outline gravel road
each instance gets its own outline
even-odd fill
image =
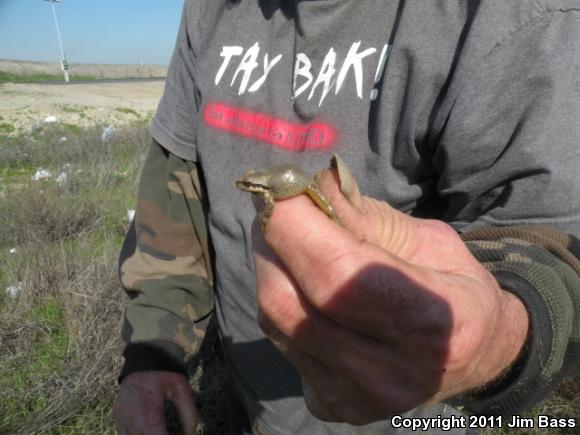
[[[156,81],[135,81],[108,83],[97,83],[68,85],[18,84],[9,83],[0,85],[0,123],[12,125],[15,129],[11,134],[17,134],[29,131],[48,119],[80,126],[101,125],[121,125],[138,119],[152,116],[164,89],[164,79]]]

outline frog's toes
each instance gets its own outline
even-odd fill
[[[260,224],[262,232],[265,233],[267,229],[267,226],[269,221],[269,217],[265,216],[262,216],[260,220]]]

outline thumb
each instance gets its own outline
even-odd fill
[[[344,160],[335,154],[331,160],[331,168],[337,177],[340,190],[354,208],[360,212],[364,212],[364,207],[358,184],[356,180]]]
[[[360,240],[374,244],[393,254],[403,257],[405,252],[409,251],[411,240],[409,240],[410,228],[413,224],[413,218],[395,209],[386,202],[362,196],[357,182],[347,165],[338,155],[332,157],[330,168],[322,171],[317,175],[317,181],[322,192],[327,197],[335,211],[342,226]]]
[[[184,435],[197,434],[197,427],[199,419],[196,407],[193,399],[193,395],[190,386],[184,378],[184,381],[172,384],[167,393],[167,399],[173,403],[175,407],[180,420]]]
[[[442,271],[464,269],[464,264],[474,264],[478,262],[469,254],[460,238],[452,227],[438,220],[416,218],[401,212],[392,207],[386,202],[362,196],[355,179],[343,160],[336,156],[332,159],[330,169],[324,170],[316,176],[320,189],[330,202],[342,226],[360,241],[370,243],[408,262]]]

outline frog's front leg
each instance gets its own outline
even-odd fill
[[[274,197],[270,191],[265,191],[260,194],[263,199],[265,204],[264,211],[261,218],[261,228],[264,233],[265,231],[274,207]]]

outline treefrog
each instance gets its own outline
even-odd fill
[[[316,177],[311,177],[294,165],[290,164],[282,164],[263,171],[257,171],[251,170],[247,172],[235,182],[235,186],[241,190],[255,194],[263,198],[265,202],[265,210],[261,222],[262,230],[265,230],[273,209],[275,200],[283,199],[306,193],[316,205],[334,221],[339,223],[338,219],[332,207],[329,202],[319,189]]]

